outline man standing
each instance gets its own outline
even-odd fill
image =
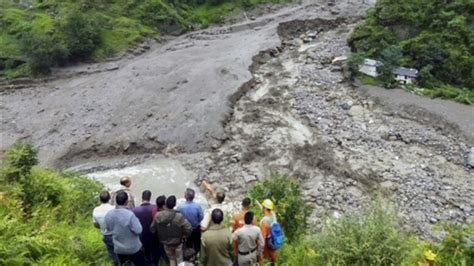
[[[244,218],[245,214],[249,211],[251,203],[251,199],[247,197],[248,198],[244,198],[241,204],[241,210],[233,214],[231,222],[232,230],[232,232],[234,232],[245,225]],[[234,246],[235,262],[237,262],[238,248],[238,242],[234,240]],[[252,223],[252,225],[257,225],[256,219],[254,217]]]
[[[113,263],[114,265],[118,265],[119,261],[117,256],[114,252],[114,248],[112,236],[112,232],[108,231],[106,227],[105,221],[105,217],[107,213],[111,210],[115,208],[113,205],[109,204],[110,196],[109,191],[102,191],[99,196],[100,202],[101,200],[101,205],[93,209],[93,222],[95,227],[100,228],[101,232],[103,236],[103,241],[107,249],[109,258]]]
[[[113,191],[112,196],[112,205],[116,205],[116,196],[118,192],[123,191],[127,193],[128,199],[126,205],[125,203],[125,207],[132,211],[135,206],[134,199],[132,195],[130,190],[132,183],[130,178],[131,177],[125,176],[120,179],[120,186]]]
[[[178,211],[182,213],[184,216],[190,223],[193,229],[191,234],[188,238],[186,242],[186,247],[194,249],[198,254],[200,250],[201,240],[201,233],[200,224],[203,218],[203,211],[200,205],[193,201],[195,196],[195,192],[192,188],[187,188],[184,195],[186,202],[182,204],[178,207]]]
[[[233,239],[238,242],[238,266],[248,266],[252,265],[257,262],[262,255],[265,242],[261,232],[260,228],[252,224],[254,220],[254,216],[253,212],[248,211],[244,217],[245,225],[233,233]]]
[[[204,186],[205,190],[207,190],[212,196],[215,200],[217,202],[213,204],[212,203],[210,208],[206,210],[203,220],[202,220],[200,225],[201,229],[201,231],[206,231],[212,222],[211,218],[211,214],[214,209],[219,209],[223,212],[224,218],[226,214],[223,204],[223,203],[225,199],[225,193],[222,191],[216,193],[214,190],[207,181],[203,181],[202,185]]]
[[[148,189],[142,192],[142,204],[139,206],[134,208],[133,212],[139,220],[143,230],[140,236],[140,239],[143,245],[143,250],[145,255],[145,259],[147,263],[157,265],[159,262],[159,254],[158,250],[159,246],[159,243],[155,235],[149,230],[153,220],[152,211],[156,206],[150,203],[151,197],[151,193]]]
[[[201,256],[203,264],[207,266],[226,266],[231,264],[234,256],[233,251],[233,247],[232,234],[229,229],[225,227],[222,223],[224,219],[224,215],[222,210],[218,209],[214,209],[211,214],[212,223],[210,225],[207,231],[203,233],[201,241]]]
[[[157,234],[159,240],[163,245],[170,262],[170,266],[175,266],[182,262],[183,262],[183,249],[182,241],[192,233],[192,225],[186,220],[182,214],[174,210],[176,203],[176,196],[169,196],[166,201],[166,209],[158,212],[155,217],[150,228],[151,232]]]
[[[121,265],[127,261],[131,261],[137,266],[145,265],[145,261],[143,253],[141,250],[142,244],[139,237],[142,231],[142,227],[137,217],[133,214],[134,213],[125,207],[128,200],[128,196],[126,192],[122,191],[119,191],[116,196],[116,208],[109,211],[105,217],[105,223],[107,230],[112,233],[114,251],[117,255]]]

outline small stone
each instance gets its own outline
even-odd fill
[[[474,147],[471,147],[469,155],[468,154],[467,165],[470,166],[472,168],[474,168]]]
[[[340,105],[343,110],[350,110],[353,105],[353,102],[352,101],[348,101]]]
[[[437,221],[437,219],[433,217],[432,216],[429,220],[430,223],[435,224]]]

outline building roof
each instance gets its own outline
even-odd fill
[[[381,62],[376,60],[370,59],[366,59],[368,58],[364,59],[363,65],[372,66],[381,66],[382,64]]]
[[[400,75],[415,78],[418,76],[418,70],[411,68],[399,67],[395,69],[394,68],[393,73],[396,75]]]

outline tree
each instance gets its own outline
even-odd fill
[[[71,58],[78,59],[87,59],[94,51],[100,43],[100,28],[98,24],[91,16],[74,9],[67,13],[60,27],[65,37],[65,42]]]
[[[5,159],[6,165],[2,172],[2,175],[7,182],[18,182],[24,176],[29,174],[33,166],[35,166],[38,162],[37,155],[38,151],[31,143],[25,142],[17,142],[7,150]]]

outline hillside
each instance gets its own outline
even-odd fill
[[[470,0],[437,1],[429,0],[406,0],[402,1],[388,0],[379,0],[374,8],[369,11],[367,19],[363,24],[357,27],[349,41],[356,58],[372,58],[385,62],[392,67],[398,65],[416,69],[420,71],[419,84],[423,89],[419,91],[423,94],[436,97],[451,98],[464,103],[474,103],[474,97],[474,30],[474,2]],[[394,81],[389,78],[384,80],[385,85],[389,85]]]
[[[49,72],[52,66],[64,65],[79,61],[97,61],[117,55],[133,44],[146,38],[160,34],[178,34],[196,28],[206,27],[211,24],[224,21],[226,15],[264,3],[274,3],[291,2],[283,0],[241,0],[237,1],[219,0],[192,0],[182,1],[164,0],[128,1],[124,0],[112,1],[60,1],[56,0],[38,1],[32,1],[32,6],[17,4],[30,1],[20,1],[8,0],[0,2],[0,73],[10,78],[35,74],[44,74]]]

